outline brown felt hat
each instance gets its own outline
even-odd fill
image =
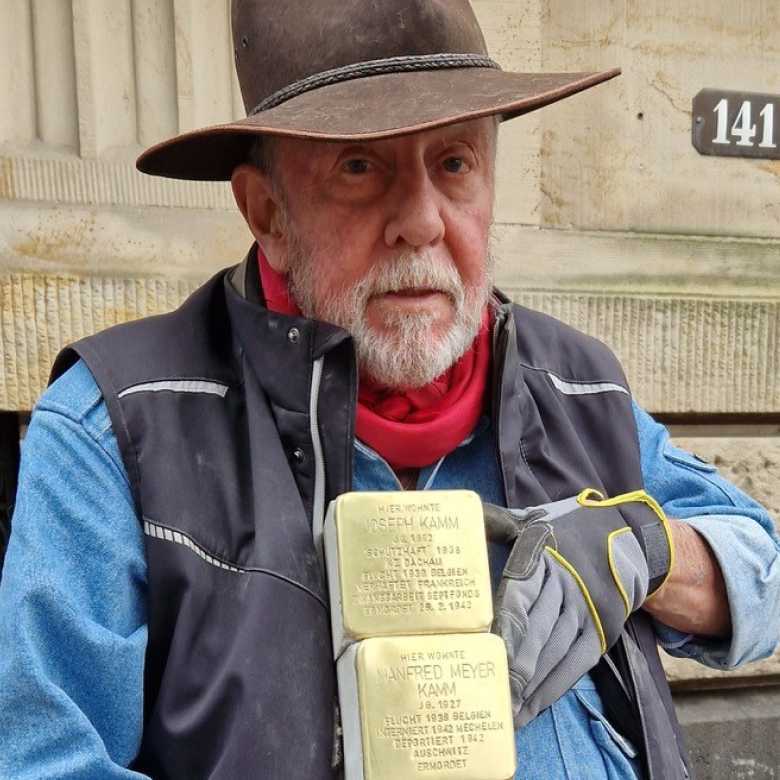
[[[498,115],[503,119],[513,118],[574,94],[620,74],[618,69],[594,73],[507,73],[489,58],[484,37],[468,0],[232,0],[232,14],[235,62],[248,118],[183,134],[146,150],[136,164],[141,172],[175,178],[201,180],[228,180],[237,165],[245,161],[254,136],[269,135],[340,141],[371,140],[401,135],[485,116]]]

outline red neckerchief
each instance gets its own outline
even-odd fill
[[[356,426],[356,436],[379,454],[395,469],[421,468],[434,463],[457,447],[474,429],[482,412],[490,362],[490,320],[486,310],[480,331],[471,348],[456,364],[427,386],[412,390],[395,390],[381,387],[366,379],[360,380]],[[267,308],[281,314],[300,316],[301,312],[290,296],[286,276],[273,270],[262,252],[258,249],[260,277]]]

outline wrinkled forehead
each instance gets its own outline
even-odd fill
[[[459,141],[472,145],[481,152],[491,156],[495,153],[499,123],[497,118],[491,116],[385,139],[362,141],[358,139],[342,142],[308,139],[278,137],[264,141],[267,153],[277,166],[294,167],[304,161],[315,163],[320,159],[339,156],[345,149],[363,149],[383,155],[398,156],[411,150],[425,151],[429,149],[436,149]]]

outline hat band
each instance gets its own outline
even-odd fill
[[[324,71],[294,82],[266,98],[248,114],[252,116],[275,107],[306,92],[341,82],[370,76],[394,73],[461,68],[485,68],[500,69],[499,65],[486,55],[469,54],[440,53],[428,55],[402,56],[362,62]]]

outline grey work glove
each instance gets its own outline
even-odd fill
[[[525,725],[564,694],[599,661],[600,657],[616,642],[628,617],[663,584],[672,566],[673,550],[669,523],[659,505],[642,490],[604,501],[598,492],[589,489],[578,496],[527,510],[509,510],[484,504],[487,540],[513,545],[495,598],[493,632],[502,637],[507,645],[515,729]]]

